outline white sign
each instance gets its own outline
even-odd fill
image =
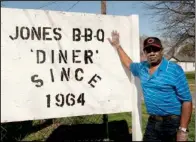
[[[141,129],[138,100],[138,92],[135,84],[135,80],[128,69],[124,68],[115,49],[109,43],[107,39],[113,30],[117,30],[120,34],[121,44],[127,54],[135,61],[139,61],[139,42],[138,19],[137,15],[127,16],[117,16],[101,15],[78,13],[71,13],[48,11],[1,8],[1,69],[1,89],[1,123],[7,122],[54,118],[99,114],[105,114],[123,112],[132,112],[133,120],[133,140],[141,140]]]
[[[139,61],[139,43],[138,20],[138,16],[115,16],[77,13],[70,13],[49,11],[37,10],[29,10],[1,8],[1,77],[2,87],[1,94],[1,122],[21,121],[39,119],[55,118],[84,115],[103,114],[133,111],[137,106],[135,102],[137,93],[136,86],[129,70],[124,68],[115,49],[109,43],[107,39],[113,30],[117,30],[120,34],[121,44],[127,54],[135,61]]]

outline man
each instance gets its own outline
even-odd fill
[[[150,37],[145,40],[143,50],[148,60],[140,63],[134,63],[128,56],[121,47],[119,37],[119,33],[113,30],[112,35],[112,39],[108,38],[110,43],[118,52],[121,60],[124,66],[128,68],[134,76],[136,76],[140,79],[144,97],[145,103],[149,116],[147,125],[143,139],[145,141],[182,141],[188,141],[188,125],[191,117],[192,111],[192,99],[187,81],[184,72],[180,66],[174,63],[170,62],[163,57],[163,48],[161,42],[158,38],[154,37]]]

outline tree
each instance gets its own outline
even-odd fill
[[[142,61],[146,60],[146,57],[143,51],[143,44],[144,40],[149,36],[146,35],[141,35],[140,38],[140,60]]]
[[[160,38],[163,48],[163,56],[167,58],[168,59],[172,58],[171,57],[171,55],[167,53],[170,52],[171,48],[170,47],[170,43],[166,40],[164,38]],[[143,61],[147,60],[147,59],[143,51],[143,43],[146,38],[150,36],[145,35],[141,35],[140,38],[140,60]]]
[[[193,50],[194,53],[196,51],[194,50],[195,44],[195,1],[191,0],[193,1],[188,0],[190,1],[160,1],[148,3],[143,3],[145,4],[147,9],[151,11],[152,16],[154,16],[154,19],[159,19],[155,22],[158,22],[159,26],[156,30],[161,31],[162,35],[165,39],[170,40],[172,50],[169,51],[172,52],[172,56],[179,47],[186,46],[186,44],[188,44],[194,48],[188,48]]]

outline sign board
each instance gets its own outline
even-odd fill
[[[137,108],[137,105],[134,106],[134,96],[137,95],[137,89],[130,71],[124,68],[115,49],[109,43],[107,39],[113,30],[117,30],[120,34],[121,44],[127,54],[135,61],[139,61],[139,45],[138,18],[136,15],[130,16],[117,16],[101,15],[78,13],[69,13],[53,11],[33,10],[1,8],[1,78],[1,114],[2,112],[1,122],[24,121],[29,120],[55,118],[75,116],[124,112],[130,112]]]

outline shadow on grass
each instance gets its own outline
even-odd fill
[[[2,142],[13,141],[21,141],[25,136],[38,131],[51,125],[52,124],[52,120],[48,119],[50,120],[46,120],[44,123],[33,126],[33,121],[14,122],[7,123],[3,124],[1,124],[1,140]]]
[[[122,121],[113,121],[108,123],[108,134],[107,136],[106,129],[106,128],[104,124],[84,124],[70,125],[72,126],[66,125],[62,125],[55,129],[45,142],[60,142],[79,141],[102,141],[107,138],[109,138],[110,141],[115,142],[128,142],[132,141],[132,136],[133,135],[129,134],[129,130],[127,122],[124,120],[120,120]]]

